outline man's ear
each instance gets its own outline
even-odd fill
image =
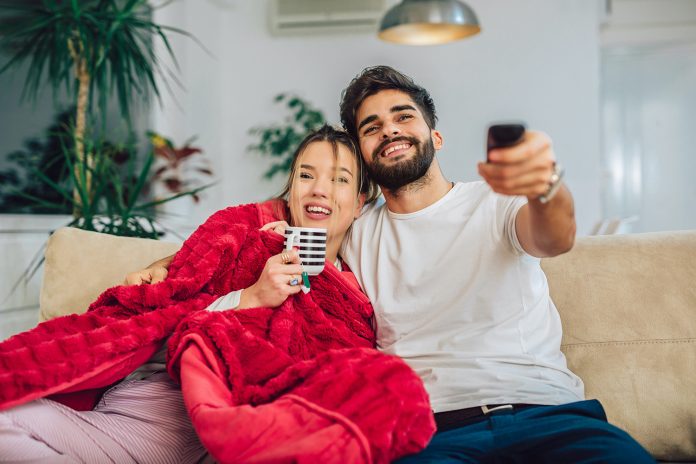
[[[354,214],[354,219],[357,219],[360,215],[364,206],[366,198],[366,194],[362,193],[358,195],[356,204],[356,208]]]
[[[443,146],[443,141],[442,134],[438,131],[432,128],[431,132],[431,136],[435,150],[440,150]]]

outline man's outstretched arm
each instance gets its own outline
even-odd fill
[[[572,195],[563,184],[545,204],[539,198],[548,193],[555,170],[555,155],[552,148],[551,139],[544,133],[528,130],[522,143],[512,147],[492,150],[489,154],[490,163],[479,163],[479,173],[495,192],[507,195],[519,195],[528,197],[528,203],[519,210],[516,220],[516,230],[519,242],[524,250],[532,256],[541,257],[555,256],[570,250],[574,243],[576,228]]]
[[[530,199],[528,204],[523,206],[518,213],[516,220],[516,230],[519,241],[525,251],[531,255],[539,258],[556,256],[570,250],[574,243],[576,228],[573,199],[569,190],[563,184],[556,194],[548,203],[544,204],[537,199]]]

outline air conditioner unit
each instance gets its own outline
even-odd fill
[[[270,26],[273,34],[282,35],[312,33],[376,31],[380,21],[386,10],[386,0],[270,0]]]

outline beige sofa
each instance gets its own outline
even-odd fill
[[[567,357],[570,368],[584,380],[587,398],[598,398],[604,405],[610,421],[628,431],[658,459],[673,461],[696,461],[696,231],[579,238],[572,252],[560,257],[543,260],[542,265],[548,277],[552,296],[561,314],[564,332],[562,348]],[[44,320],[71,312],[83,312],[103,289],[121,282],[125,274],[177,250],[180,245],[141,239],[121,238],[66,228],[58,230],[50,239],[47,250],[41,297],[40,319]]]

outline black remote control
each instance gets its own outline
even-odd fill
[[[492,149],[509,147],[515,145],[521,141],[525,132],[525,124],[516,123],[514,124],[501,124],[491,125],[488,130],[487,139],[487,154]]]

